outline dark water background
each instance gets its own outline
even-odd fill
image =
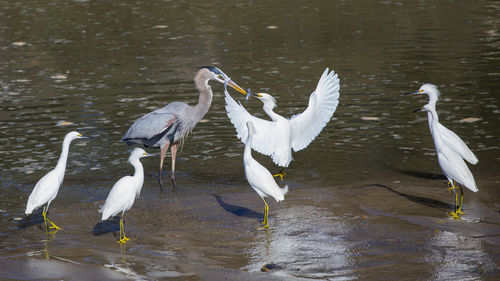
[[[205,279],[314,278],[338,280],[365,279],[475,280],[500,278],[500,238],[500,134],[499,3],[495,1],[80,1],[0,1],[0,261],[2,278],[65,279],[109,278],[150,279]],[[199,66],[216,65],[241,86],[274,95],[278,104],[277,112],[287,117],[302,111],[323,70],[328,66],[338,72],[341,82],[340,104],[331,122],[308,148],[295,154],[286,179],[291,189],[284,203],[271,204],[269,232],[256,230],[263,211],[262,202],[244,179],[242,163],[243,147],[225,113],[222,85],[211,81],[215,96],[210,111],[192,133],[179,156],[177,167],[178,190],[159,196],[155,175],[160,157],[144,159],[146,178],[141,197],[126,215],[127,231],[133,239],[121,250],[111,235],[96,237],[90,233],[101,215],[97,212],[115,181],[133,170],[126,160],[130,149],[118,140],[137,117],[177,100],[195,104],[199,97],[192,80]],[[443,95],[437,106],[441,122],[462,137],[481,161],[471,167],[480,191],[476,194],[466,191],[466,214],[461,222],[446,217],[453,198],[446,190],[427,125],[426,115],[411,112],[427,102],[426,96],[406,96],[428,82],[438,85]],[[66,177],[57,199],[51,205],[51,218],[65,229],[48,238],[37,226],[18,231],[13,218],[22,217],[28,195],[39,178],[55,166],[63,135],[74,129],[94,138],[72,143]],[[284,269],[263,276],[258,273],[266,262],[281,265]],[[243,104],[253,113],[261,114],[261,104],[255,99]],[[267,157],[255,157],[272,171],[277,169]],[[474,123],[462,122],[464,118],[479,118]]]

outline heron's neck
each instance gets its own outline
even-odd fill
[[[62,149],[62,151],[55,169],[62,171],[64,171],[66,167],[68,155],[69,153],[69,147],[72,140],[67,138],[65,138],[63,142]]]
[[[202,81],[195,79],[195,83],[197,88],[198,89],[200,94],[198,103],[193,107],[195,111],[192,117],[198,119],[194,121],[198,122],[207,113],[211,105],[213,95],[211,87],[208,84],[208,80]]]
[[[253,140],[252,134],[251,136],[249,131],[249,135],[245,144],[244,155],[244,159],[251,159],[252,157],[251,152],[251,148],[252,138]]]
[[[281,116],[277,114],[273,111],[274,106],[270,104],[264,104],[263,109],[267,115],[271,118],[272,121],[278,121],[278,120]]]
[[[129,159],[129,161],[134,168],[134,173],[133,177],[140,178],[138,179],[144,178],[144,172],[142,164],[138,158],[133,158]]]
[[[428,112],[432,118],[431,122],[430,123],[431,132],[436,148],[444,146],[443,145],[443,141],[442,141],[438,126],[439,126],[439,118],[436,111],[434,109],[429,112]]]

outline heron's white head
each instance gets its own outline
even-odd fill
[[[228,81],[228,85],[239,92],[246,95],[246,91],[234,82],[223,72],[218,68],[217,67],[209,66],[202,66],[204,67],[200,67],[200,69],[198,72],[197,77],[201,76],[207,83],[210,80],[214,80],[224,84],[227,79]]]
[[[265,106],[267,105],[271,107],[271,109],[277,106],[276,101],[272,96],[266,93],[256,93],[255,96],[263,102]]]
[[[68,133],[67,133],[65,137],[65,139],[68,139],[70,141],[81,138],[88,138],[84,136],[80,133],[76,131],[72,131]]]
[[[427,112],[431,112],[433,109],[431,105],[429,104],[427,104],[422,107],[416,110],[413,111],[415,112],[423,111]]]
[[[250,136],[254,135],[256,132],[255,128],[252,122],[251,121],[247,121],[246,125],[248,129],[249,135]]]
[[[437,101],[439,98],[441,94],[436,85],[430,84],[431,83],[427,83],[423,85],[422,85],[418,91],[413,93],[416,94],[426,94],[428,95],[430,99]]]
[[[151,154],[147,153],[144,149],[136,147],[136,148],[133,149],[130,155],[129,159],[134,158],[140,159],[141,158],[151,156]]]

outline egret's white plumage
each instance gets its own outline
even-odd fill
[[[69,150],[70,143],[74,140],[80,138],[85,138],[83,135],[75,131],[73,131],[66,134],[63,141],[61,154],[55,168],[39,180],[32,191],[28,199],[25,212],[28,216],[36,209],[46,204],[43,211],[43,214],[46,226],[46,230],[48,231],[47,220],[51,225],[50,229],[60,229],[56,225],[49,220],[46,216],[51,201],[55,199],[64,178],[65,171]]]
[[[420,109],[427,112],[431,115],[432,121],[430,129],[437,153],[438,162],[443,172],[451,185],[454,192],[455,192],[455,181],[474,192],[478,191],[473,175],[467,166],[460,154],[444,142],[441,132],[441,128],[439,125],[439,119],[436,111],[432,105],[427,104]],[[458,206],[458,209],[451,213],[455,217],[461,213],[461,208],[463,200],[463,191],[461,191],[461,201]],[[455,202],[455,208],[457,208],[457,202]],[[458,200],[456,195],[455,200]]]
[[[272,108],[276,107],[276,100],[270,95],[262,93],[253,94],[262,101],[264,110],[271,120],[261,119],[251,115],[240,103],[237,103],[225,90],[225,97],[227,114],[231,122],[236,128],[238,138],[244,143],[247,143],[248,131],[246,124],[250,120],[258,132],[253,138],[251,144],[251,148],[263,154],[271,156],[275,164],[283,167],[287,167],[292,159],[292,155],[291,150],[298,151],[307,147],[317,136],[329,121],[337,108],[338,103],[340,86],[338,76],[332,69],[331,73],[327,67],[318,83],[315,91],[310,95],[308,106],[304,112],[292,116],[289,120],[275,113]]]
[[[254,136],[257,136],[259,133],[254,127],[250,120],[246,124],[248,134],[245,147],[243,160],[244,164],[245,175],[250,185],[265,202],[264,227],[268,227],[268,206],[265,197],[270,196],[274,198],[278,202],[284,200],[284,196],[288,191],[288,184],[281,188],[277,185],[271,173],[263,166],[254,159],[251,154],[251,148],[250,144],[252,141]]]
[[[144,181],[144,174],[143,167],[139,159],[150,155],[140,148],[135,148],[131,153],[128,160],[135,170],[133,176],[126,176],[117,181],[112,188],[101,210],[102,212],[102,220],[105,220],[122,212],[122,216],[120,220],[120,243],[124,243],[129,239],[125,237],[125,233],[123,227],[123,213],[131,208],[136,198],[139,197]]]
[[[463,159],[472,164],[476,164],[478,161],[477,157],[473,153],[460,137],[440,123],[438,123],[439,132],[443,143],[445,145],[460,155]],[[429,97],[429,106],[436,112],[436,104],[441,94],[437,87],[437,86],[428,83],[421,86],[420,89],[414,94],[427,94]],[[429,111],[428,116],[429,128],[431,128],[432,120],[432,115]]]

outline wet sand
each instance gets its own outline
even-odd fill
[[[266,231],[258,228],[263,216],[263,202],[251,188],[238,180],[231,183],[207,186],[191,181],[189,185],[181,185],[176,191],[166,190],[160,197],[154,179],[151,175],[147,180],[142,195],[125,215],[127,235],[132,239],[122,248],[111,233],[99,236],[92,235],[93,226],[99,221],[98,207],[105,201],[78,202],[68,186],[51,207],[51,219],[64,228],[55,234],[46,235],[37,225],[17,230],[17,222],[9,219],[21,215],[22,209],[2,211],[0,253],[1,279],[44,279],[87,280],[91,279],[182,280],[269,280],[319,279],[338,280],[405,280],[496,280],[500,275],[500,214],[484,205],[471,193],[466,193],[465,213],[462,220],[454,220],[446,214],[451,209],[452,195],[448,193],[441,179],[415,180],[420,184],[408,185],[397,183],[360,183],[351,186],[315,187],[289,182],[291,189],[285,201],[278,203],[270,201],[270,228]],[[265,264],[276,264],[281,268],[268,272],[260,272]],[[63,206],[67,198],[68,207]]]

